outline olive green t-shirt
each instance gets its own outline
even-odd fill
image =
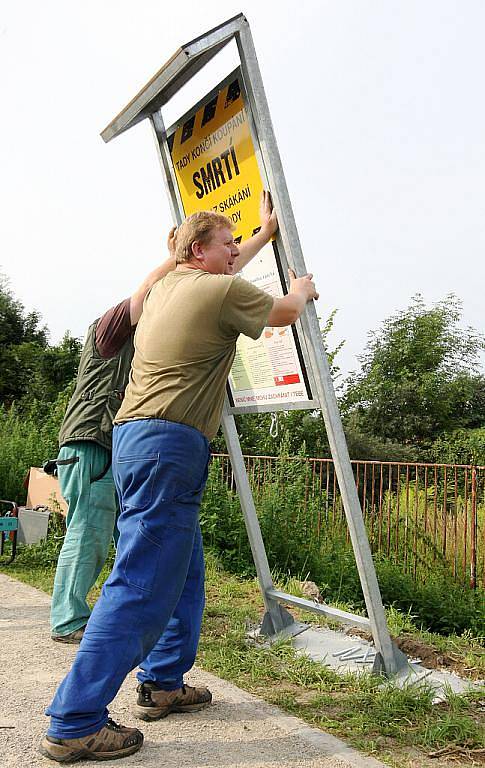
[[[239,277],[207,273],[201,270],[184,267],[171,272],[154,286],[145,301],[143,312],[135,333],[135,350],[130,377],[123,402],[114,422],[119,423],[135,419],[158,418],[193,426],[211,439],[215,436],[220,423],[226,383],[234,357],[236,341],[240,333],[257,340],[267,323],[273,303],[273,297]]]

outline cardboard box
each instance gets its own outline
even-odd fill
[[[61,494],[59,484],[57,477],[46,474],[42,469],[31,466],[28,477],[27,498],[26,507],[33,509],[38,506],[44,506],[53,511],[60,511],[65,517],[67,514],[68,506]]]

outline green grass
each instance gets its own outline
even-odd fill
[[[485,748],[483,699],[485,691],[462,696],[449,693],[445,704],[433,707],[429,689],[424,687],[401,690],[369,674],[340,676],[334,671],[295,653],[288,640],[269,647],[247,643],[246,637],[247,627],[260,621],[262,605],[257,583],[252,579],[243,579],[224,571],[214,556],[207,555],[207,602],[198,659],[199,666],[255,694],[314,725],[343,739],[357,748],[395,766],[444,766],[439,760],[427,758],[428,753],[442,749],[454,750],[454,765],[472,765],[473,756]],[[14,565],[2,568],[4,573],[51,593],[59,541],[50,541],[46,545],[21,549]],[[390,615],[394,629],[406,631],[435,644],[439,642],[443,651],[453,650],[459,659],[484,657],[477,640],[468,636],[447,638],[420,634],[415,628],[411,615],[401,614],[393,608]],[[110,569],[106,566],[90,596],[94,602]],[[298,592],[298,583],[294,580],[287,586]]]

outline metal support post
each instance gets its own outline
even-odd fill
[[[234,418],[225,408],[222,423],[222,427],[232,467],[254,561],[266,611],[261,628],[262,635],[272,636],[283,633],[293,635],[297,634],[305,629],[306,625],[294,621],[293,617],[273,598],[268,594],[274,587],[252,494],[247,475]]]
[[[229,412],[227,403],[223,419],[223,427],[266,611],[261,632],[271,635],[283,632],[293,634],[303,629],[280,604],[289,604],[362,626],[369,624],[377,651],[373,669],[389,675],[410,673],[406,657],[391,641],[351,465],[315,307],[310,304],[296,325],[301,331],[302,350],[309,376],[312,399],[306,406],[316,405],[321,409],[327,432],[369,618],[359,617],[286,594],[274,588],[233,416]],[[176,179],[161,112],[163,105],[232,39],[236,40],[240,56],[242,77],[252,115],[251,129],[255,136],[255,147],[263,179],[267,179],[279,220],[278,244],[283,268],[289,264],[299,276],[307,272],[302,252],[249,25],[244,15],[240,14],[180,48],[174,55],[102,133],[105,142],[147,117],[152,124],[174,221],[179,224],[183,217],[183,206]],[[471,581],[477,575],[472,570]]]
[[[375,667],[389,675],[409,670],[407,658],[391,641],[356,487],[327,359],[315,307],[312,302],[301,317],[301,323],[307,343],[314,374],[316,395],[322,411],[349,529],[374,641],[378,652]],[[260,140],[261,151],[280,224],[280,233],[285,252],[289,257],[297,275],[307,273],[270,115],[250,28],[246,23],[236,37],[245,84]]]
[[[160,110],[150,115],[150,120],[162,170],[162,175],[164,180],[172,215],[173,220],[178,227],[183,220],[183,208],[177,188],[172,176],[170,164],[170,157],[165,139],[165,127],[161,111]]]

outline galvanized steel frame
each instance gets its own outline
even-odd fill
[[[178,225],[183,219],[183,204],[180,196],[167,139],[171,136],[170,127],[166,129],[160,109],[156,114],[150,116],[151,123],[154,130],[155,141],[158,146],[173,216]],[[318,400],[313,398],[309,400],[268,404],[253,404],[242,407],[234,406],[228,401],[226,405],[227,413],[235,415],[246,413],[265,413],[278,411],[301,410],[314,410],[320,408]],[[199,102],[177,120],[177,124],[183,124],[188,117],[199,110],[204,101],[209,100],[222,88],[237,77],[241,80],[241,91],[247,105],[248,99],[241,67],[237,67],[220,83]],[[305,337],[299,320],[295,323],[298,342],[300,348],[302,368],[308,380],[310,394],[315,391],[312,368]],[[253,117],[250,103],[247,117],[256,157],[264,187],[269,189],[269,183],[266,173],[258,136]],[[288,263],[284,252],[279,252],[278,256],[284,272],[288,273]],[[177,203],[177,210],[172,206],[175,199]]]
[[[226,401],[222,425],[231,461],[266,610],[261,631],[271,636],[283,632],[296,633],[302,629],[280,604],[293,605],[335,619],[371,629],[377,653],[374,669],[387,675],[404,674],[410,671],[406,656],[395,646],[390,637],[351,465],[314,303],[308,305],[300,320],[306,345],[305,353],[311,362],[313,395],[321,409],[327,432],[369,618],[365,619],[280,592],[274,587],[233,416]],[[150,119],[153,127],[173,216],[177,224],[181,222],[183,207],[173,178],[161,108],[208,60],[231,40],[235,38],[240,58],[242,75],[254,122],[263,164],[262,172],[266,176],[280,223],[278,237],[280,252],[297,274],[306,274],[306,269],[252,37],[247,19],[241,14],[181,48],[103,132],[102,137],[106,142],[146,117]]]

